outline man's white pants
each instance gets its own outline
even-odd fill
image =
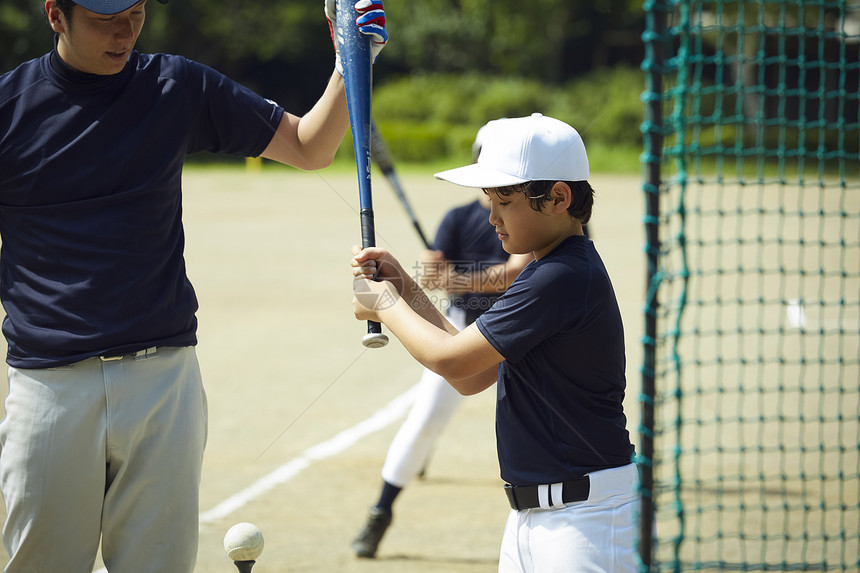
[[[101,537],[103,558],[110,573],[190,573],[195,565],[198,541],[199,485],[206,435],[207,407],[195,351],[190,348],[160,348],[154,353],[106,361],[94,358],[60,368],[30,370],[10,368],[6,415],[0,426],[0,484],[8,512],[2,540],[11,557],[6,569],[8,573],[91,573]]]
[[[511,510],[505,528],[500,555],[499,573],[633,573],[638,570],[635,559],[636,526],[635,515],[638,510],[638,471],[635,463],[590,474],[590,491],[587,501],[573,502],[560,509],[543,509]]]

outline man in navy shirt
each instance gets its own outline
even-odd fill
[[[501,546],[499,572],[587,571],[636,572],[634,545],[637,472],[622,405],[625,391],[625,353],[621,316],[609,276],[592,242],[582,232],[591,215],[593,196],[584,144],[576,130],[562,122],[536,113],[529,117],[498,120],[490,123],[478,163],[440,173],[435,176],[462,186],[482,188],[491,200],[489,220],[507,253],[532,253],[534,258],[499,299],[471,325],[459,332],[439,312],[391,254],[380,248],[357,250],[352,262],[355,283],[354,307],[357,319],[383,321],[420,363],[444,377],[460,393],[470,395],[487,389],[498,377],[496,421],[498,460],[511,510]]]
[[[104,562],[112,573],[192,572],[198,539],[198,491],[207,420],[206,401],[195,356],[197,298],[186,275],[181,207],[181,172],[186,155],[204,150],[241,156],[261,156],[304,169],[321,169],[330,163],[349,125],[339,55],[326,90],[310,111],[300,118],[205,66],[178,56],[141,54],[133,49],[146,17],[146,0],[45,0],[45,12],[56,37],[54,50],[0,77],[0,298],[7,314],[2,327],[8,343],[9,383],[5,418],[0,425],[0,484],[8,512],[2,538],[10,557],[6,572],[91,572],[101,539]],[[358,1],[358,29],[372,37],[374,58],[387,41],[384,13],[379,0]],[[330,20],[335,2],[328,0],[325,11]]]

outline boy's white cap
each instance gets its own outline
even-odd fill
[[[473,163],[476,162],[482,148],[485,134],[488,127],[487,123],[478,130],[472,146],[472,157]]]
[[[510,186],[536,180],[567,181],[583,181],[589,178],[589,167],[584,143],[576,130],[562,121],[535,113],[528,117],[499,119],[490,122],[482,128],[481,137],[482,148],[476,163],[466,166],[437,173],[433,176],[464,187],[491,188]]]

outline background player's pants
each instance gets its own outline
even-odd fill
[[[402,424],[389,447],[381,474],[384,481],[398,487],[405,487],[421,470],[429,453],[463,398],[444,378],[426,368],[419,382],[419,386],[415,401],[410,410],[406,420]],[[465,327],[465,312],[456,308],[449,308],[448,319],[459,331]]]
[[[6,415],[0,426],[0,484],[9,516],[3,530],[4,544],[11,557],[5,571],[17,573],[91,573],[102,533],[103,557],[110,573],[191,573],[196,559],[198,538],[199,486],[207,422],[207,405],[194,348],[152,348],[150,353],[109,361],[93,358],[65,367],[35,370],[10,368]]]
[[[591,484],[588,501],[569,503],[560,509],[545,509],[511,510],[506,525],[501,548],[499,567],[499,573],[634,573],[638,570],[635,559],[636,524],[635,517],[639,497],[636,491],[638,480],[638,470],[634,463],[590,474]]]

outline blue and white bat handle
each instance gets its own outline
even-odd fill
[[[357,13],[354,7],[355,0],[337,0],[336,34],[343,71],[357,171],[360,205],[360,215],[362,244],[365,248],[375,246],[375,233],[371,186],[371,100],[372,68],[370,56],[370,37],[360,33],[356,25]],[[367,334],[361,339],[364,346],[370,348],[384,347],[389,341],[378,322],[367,321]]]

